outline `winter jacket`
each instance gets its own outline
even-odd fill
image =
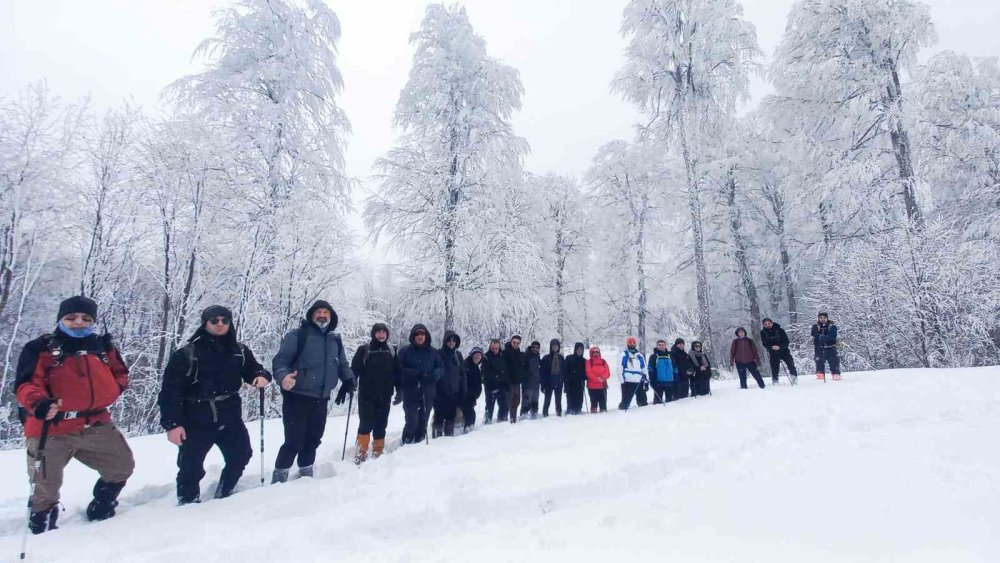
[[[324,330],[310,320],[303,319],[299,328],[293,330],[286,334],[280,344],[279,349],[272,361],[272,370],[278,383],[282,382],[289,373],[296,372],[295,385],[289,392],[313,398],[328,399],[340,380],[344,382],[352,381],[354,376],[347,358],[341,337],[334,332],[338,323],[338,315],[333,311],[330,323]]]
[[[439,352],[431,345],[429,333],[424,325],[418,323],[412,327],[409,337],[409,344],[399,351],[399,360],[402,388],[412,390],[429,387],[436,388],[437,383],[443,377],[444,367]],[[419,346],[415,343],[415,336],[420,330],[428,334],[423,345]]]
[[[522,383],[522,388],[526,390],[530,389],[537,390],[541,383],[540,373],[541,365],[541,359],[539,354],[529,351],[525,353],[526,363],[525,379]]]
[[[778,354],[789,348],[789,340],[787,334],[779,324],[772,322],[771,329],[763,328],[760,332],[761,342],[764,347],[769,353]],[[779,350],[773,350],[772,346],[778,346]]]
[[[583,345],[579,344],[574,347],[574,353],[565,358],[566,373],[564,381],[565,385],[569,388],[576,387],[581,389],[587,380],[585,364],[586,360],[583,356]],[[576,351],[579,350],[579,355]]]
[[[508,386],[510,382],[506,364],[502,352],[498,351],[495,353],[491,351],[487,351],[483,357],[482,364],[482,379],[484,389],[488,392],[493,391]]]
[[[622,367],[622,380],[627,383],[640,383],[646,376],[646,365],[645,358],[637,350],[631,349],[626,349],[623,354],[621,363]]]
[[[541,384],[543,389],[556,389],[562,387],[567,370],[566,362],[560,352],[561,345],[559,339],[553,339],[550,343],[550,352],[540,360],[540,374]]]
[[[128,384],[128,370],[110,337],[93,335],[82,338],[74,338],[57,329],[55,333],[37,338],[27,343],[22,350],[18,362],[15,386],[17,402],[27,411],[24,430],[26,438],[40,437],[43,421],[32,415],[37,403],[45,399],[62,400],[61,412],[86,412],[85,416],[66,420],[60,415],[49,427],[49,435],[60,435],[78,431],[88,424],[111,422],[111,416],[107,409],[116,401]]]
[[[836,347],[837,343],[838,331],[837,327],[831,319],[824,326],[817,323],[812,326],[811,333],[814,343],[814,348],[818,351],[824,348]]]
[[[650,356],[647,362],[650,382],[655,386],[658,385],[672,384],[675,380],[674,366],[668,350],[661,351],[655,350]]]
[[[504,347],[503,354],[507,369],[510,384],[521,384],[526,376],[527,365],[526,364],[526,355],[523,351],[514,349],[509,341]]]
[[[707,354],[703,352],[695,352],[693,349],[688,355],[693,364],[695,374],[711,374],[711,363]]]
[[[737,337],[732,341],[731,345],[729,363],[731,365],[735,363],[751,363],[760,364],[760,359],[754,342],[749,337]]]
[[[438,398],[454,398],[459,400],[466,397],[468,388],[464,367],[464,360],[462,354],[457,350],[461,343],[461,339],[455,332],[448,330],[445,334],[439,353],[441,357],[443,368],[443,375],[438,383],[437,394]],[[455,349],[448,348],[446,342],[453,337],[458,341]]]
[[[587,381],[587,388],[595,390],[606,389],[609,385],[607,383],[611,376],[610,369],[606,361],[598,355],[592,353],[591,357],[586,361],[585,366]]]
[[[687,352],[674,345],[670,351],[670,357],[672,361],[676,377],[675,381],[681,381],[685,380],[694,373],[695,366],[691,358]]]
[[[170,430],[179,426],[209,428],[242,422],[242,404],[239,391],[243,383],[250,384],[256,377],[260,376],[270,380],[271,376],[256,359],[250,349],[238,342],[234,324],[226,334],[220,337],[212,336],[201,326],[193,335],[186,346],[177,350],[170,356],[164,372],[162,386],[158,399],[161,415],[160,423],[164,429]]]
[[[464,370],[467,380],[467,393],[466,398],[473,401],[477,400],[481,395],[483,390],[483,377],[482,373],[483,357],[477,365],[473,360],[476,351],[483,352],[478,348],[474,348],[472,352],[466,359],[464,365]]]
[[[351,362],[351,368],[358,383],[358,402],[381,403],[387,403],[392,400],[393,393],[401,384],[398,357],[394,348],[387,342],[379,342],[373,335],[380,330],[384,330],[389,335],[388,327],[381,324],[376,324],[371,331],[371,341],[359,347],[356,351]]]

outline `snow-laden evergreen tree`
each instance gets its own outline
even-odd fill
[[[476,34],[463,7],[430,4],[419,30],[410,37],[415,50],[409,78],[400,95],[392,123],[400,131],[395,147],[377,162],[381,191],[367,201],[364,217],[373,237],[385,236],[404,260],[401,270],[409,288],[427,311],[443,315],[444,329],[455,329],[466,320],[491,316],[528,317],[537,306],[534,290],[541,269],[536,244],[526,236],[528,229],[523,220],[528,199],[522,196],[522,159],[529,145],[512,131],[511,116],[520,107],[523,87],[515,69],[488,55],[485,41]]]
[[[742,6],[733,0],[632,0],[625,9],[621,30],[628,42],[626,63],[616,76],[612,87],[638,106],[648,116],[649,124],[662,138],[677,140],[685,169],[696,275],[700,340],[709,342],[712,337],[711,308],[702,211],[703,201],[698,167],[704,156],[706,137],[719,116],[734,116],[738,104],[749,99],[749,81],[758,68],[756,60],[760,54],[754,26],[742,18]]]

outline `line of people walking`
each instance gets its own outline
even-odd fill
[[[384,454],[387,423],[392,406],[402,404],[405,422],[401,438],[404,445],[425,440],[471,430],[476,426],[478,399],[485,398],[483,425],[543,417],[606,412],[612,370],[598,347],[574,343],[572,353],[564,356],[560,340],[552,339],[543,357],[537,340],[521,351],[522,338],[515,334],[505,343],[493,338],[485,351],[473,346],[468,357],[461,355],[461,336],[446,330],[440,349],[433,347],[427,326],[416,323],[409,332],[407,344],[397,351],[390,343],[390,328],[381,322],[372,325],[369,341],[356,350],[350,362],[337,328],[339,317],[329,302],[316,301],[298,326],[283,337],[268,371],[239,339],[230,309],[216,305],[206,308],[193,335],[168,358],[158,399],[160,422],[169,441],[178,447],[176,485],[178,504],[199,503],[205,458],[212,447],[218,447],[225,463],[213,496],[220,499],[232,495],[253,453],[242,411],[241,387],[258,388],[264,412],[264,389],[274,381],[281,390],[284,439],[275,460],[271,484],[287,482],[294,464],[300,477],[312,477],[317,450],[323,439],[331,396],[336,405],[357,399],[359,421],[354,461],[359,464]],[[119,495],[134,468],[133,455],[123,435],[115,428],[109,409],[129,385],[128,369],[109,335],[96,335],[97,303],[79,295],[60,303],[55,330],[26,344],[19,357],[15,387],[27,443],[28,474],[31,485],[28,528],[35,534],[56,528],[63,469],[74,458],[100,473],[86,515],[91,521],[114,517]],[[653,390],[653,405],[711,393],[712,364],[700,341],[692,342],[690,351],[679,337],[670,349],[662,338],[648,358],[639,351],[637,339],[628,337],[620,362],[621,410],[648,405],[647,392]],[[824,379],[828,364],[835,380],[840,380],[836,325],[822,312],[812,330],[818,378]],[[780,363],[785,362],[793,382],[797,376],[786,332],[769,318],[764,320],[760,338],[770,357],[772,376],[776,382]],[[748,371],[763,389],[756,347],[741,327],[731,345],[729,361],[737,368],[743,389]]]

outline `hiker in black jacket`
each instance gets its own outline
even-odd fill
[[[469,357],[466,359],[464,367],[467,381],[467,387],[466,396],[462,405],[463,415],[464,433],[474,428],[476,420],[476,404],[483,391],[483,377],[482,373],[483,361],[483,353],[482,349],[478,347],[474,347],[471,351]]]
[[[509,397],[510,423],[516,423],[518,411],[521,399],[521,385],[526,375],[527,367],[526,354],[520,349],[521,339],[519,335],[513,335],[505,346],[503,356],[509,380]]]
[[[464,370],[464,360],[459,350],[461,339],[454,331],[446,330],[442,347],[439,351],[443,366],[443,375],[437,386],[437,394],[434,405],[433,437],[454,435],[454,427],[458,409],[467,395],[467,382]]]
[[[493,420],[494,406],[497,406],[497,422],[507,421],[509,405],[509,393],[510,381],[505,360],[500,350],[500,343],[499,339],[492,339],[488,351],[483,358],[482,373],[483,387],[486,394],[485,419],[484,424],[491,424]]]
[[[440,354],[431,344],[430,334],[423,324],[415,324],[410,332],[409,343],[399,353],[405,420],[402,441],[403,445],[423,441],[426,435],[429,412],[435,401],[437,384],[443,375],[444,370]]]
[[[760,332],[761,342],[768,353],[773,385],[777,384],[779,379],[780,367],[781,362],[784,361],[789,373],[789,381],[794,384],[797,379],[797,373],[789,347],[789,339],[783,328],[769,318],[765,318],[762,322],[763,327]]]
[[[359,464],[367,460],[370,443],[372,446],[372,459],[380,457],[384,451],[386,430],[394,389],[398,390],[401,384],[398,360],[395,349],[388,343],[389,330],[386,324],[376,322],[370,331],[371,341],[358,348],[353,357],[351,367],[358,384],[358,409],[359,423],[356,444],[355,463]]]

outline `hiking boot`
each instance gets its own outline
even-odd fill
[[[816,375],[816,379],[819,380],[820,380],[825,382],[826,378],[826,377],[825,373],[817,373]]]
[[[299,477],[305,477],[314,478],[314,469],[313,465],[308,465],[310,466],[299,467],[298,473]]]
[[[100,521],[108,519],[116,515],[115,509],[118,504],[117,498],[121,491],[125,485],[125,481],[118,483],[110,483],[99,479],[95,485],[93,492],[94,498],[88,506],[86,510],[86,514],[89,521]]]
[[[364,462],[367,458],[371,435],[369,434],[360,434],[357,436],[356,447],[356,452],[354,458],[355,464],[359,465]]]
[[[56,523],[59,511],[58,504],[45,511],[32,512],[30,516],[28,526],[30,531],[35,535],[40,534],[48,530],[53,530],[57,529]]]
[[[841,381],[842,379],[841,374],[837,373],[832,376],[833,381]]]
[[[379,458],[384,452],[385,443],[385,439],[375,439],[373,442],[372,458],[375,459]]]
[[[275,468],[272,474],[272,479],[271,484],[285,483],[288,481],[289,473],[289,469],[281,469]]]

